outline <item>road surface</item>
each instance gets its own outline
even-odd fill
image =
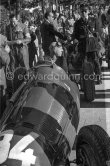
[[[110,137],[110,71],[107,66],[107,64],[104,60],[103,62],[102,73],[102,83],[101,85],[97,85],[95,86],[96,90],[96,94],[95,99],[93,102],[89,103],[84,100],[84,96],[83,92],[80,92],[81,103],[80,116],[81,119],[80,120],[78,131],[79,131],[81,127],[86,125],[95,124],[100,125],[109,135]],[[72,160],[74,159],[76,155],[75,150],[73,150],[70,157],[70,160]],[[75,164],[71,164],[71,166],[75,166]]]

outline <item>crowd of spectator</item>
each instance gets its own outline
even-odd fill
[[[48,10],[44,16],[39,17],[39,21],[32,16],[30,20],[27,16],[21,18],[12,13],[10,16],[10,22],[6,29],[6,33],[4,36],[0,31],[0,90],[0,116],[1,118],[4,108],[5,110],[7,99],[10,98],[15,90],[13,92],[13,82],[11,79],[11,86],[6,74],[7,70],[13,72],[15,72],[17,68],[21,67],[25,68],[25,72],[29,71],[39,60],[49,60],[54,59],[57,64],[62,61],[59,57],[59,59],[54,55],[61,54],[64,50],[60,48],[59,50],[55,49],[57,47],[61,47],[59,43],[59,38],[65,41],[70,40],[74,43],[78,41],[79,43],[79,50],[82,54],[82,59],[86,52],[86,38],[89,30],[90,34],[98,35],[100,40],[100,46],[106,48],[110,43],[110,9],[108,5],[105,8],[97,6],[97,8],[85,6],[81,5],[80,8],[72,12],[69,11],[65,13],[65,11],[59,12],[53,12]],[[97,60],[96,64],[98,67],[98,71],[100,75],[100,67]],[[51,51],[51,47],[55,51],[53,52]],[[87,19],[81,19],[85,17]]]

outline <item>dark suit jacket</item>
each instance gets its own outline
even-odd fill
[[[76,21],[74,27],[73,38],[77,39],[79,42],[79,51],[85,53],[86,47],[86,39],[88,35],[88,22],[84,20],[82,19],[84,18],[80,18],[80,19]],[[81,36],[84,36],[84,38],[81,38]]]
[[[45,54],[49,56],[50,54],[49,47],[51,44],[51,43],[56,41],[55,35],[56,36],[57,36],[61,39],[66,40],[67,38],[56,30],[55,30],[54,26],[47,21],[45,20],[41,25],[40,29],[41,33],[42,41],[42,47],[45,53]]]

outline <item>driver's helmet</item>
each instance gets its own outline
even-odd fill
[[[52,42],[49,48],[51,57],[53,58],[56,57],[61,57],[63,52],[63,50],[62,46],[60,42]]]

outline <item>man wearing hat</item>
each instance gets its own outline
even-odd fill
[[[80,5],[80,15],[81,15],[80,19],[75,22],[74,26],[73,39],[77,39],[79,43],[79,53],[81,53],[82,60],[83,59],[84,59],[86,52],[86,39],[88,35],[88,21],[87,23],[88,17],[88,11],[86,6],[84,5]]]
[[[100,76],[101,72],[101,70],[98,58],[96,56],[96,51],[88,51],[88,54],[86,51],[87,47],[86,49],[87,45],[87,39],[91,33],[92,37],[93,36],[91,32],[90,31],[90,27],[88,21],[88,16],[89,12],[87,6],[82,4],[81,6],[80,4],[80,12],[81,18],[75,22],[73,35],[73,39],[77,39],[79,43],[78,48],[78,49],[80,56],[80,61],[79,63],[81,63],[81,64],[79,64],[81,66],[82,64],[82,60],[83,61],[84,61],[86,54],[88,58],[91,58],[92,55],[93,62],[94,60],[95,70],[96,70],[95,73]],[[101,78],[99,77],[98,76],[97,84],[99,84],[102,82],[99,79]],[[91,50],[93,49],[91,48],[90,48]]]

